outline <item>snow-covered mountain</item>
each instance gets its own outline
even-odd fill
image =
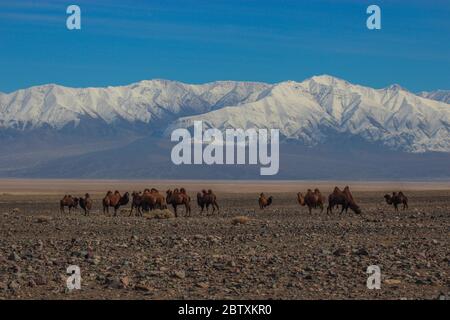
[[[199,115],[181,118],[176,121],[165,131],[168,135],[176,127],[192,127],[195,120],[203,120],[205,127],[213,127],[221,129],[232,128],[279,128],[281,135],[287,138],[301,141],[303,144],[313,146],[325,143],[336,135],[342,135],[360,138],[369,143],[383,144],[391,149],[412,152],[422,152],[431,151],[450,152],[450,109],[448,104],[420,97],[395,85],[382,89],[375,89],[351,84],[343,80],[324,75],[310,78],[302,82],[287,81],[277,84],[260,94],[259,99],[236,106],[230,106]]]
[[[216,82],[200,85],[191,85],[173,81],[161,80],[150,80],[126,86],[115,87],[74,89],[51,84],[33,87],[8,94],[0,94],[0,128],[31,129],[46,126],[51,128],[60,129],[71,124],[76,126],[82,121],[96,120],[109,125],[118,121],[131,123],[138,122],[154,125],[158,123],[163,125],[167,122],[183,115],[200,114],[226,106],[237,105],[257,100],[260,93],[270,87],[269,84],[226,81]]]
[[[444,102],[450,104],[450,90],[435,90],[437,91],[427,92],[420,92],[419,95],[426,98],[431,99],[438,101]]]
[[[301,82],[288,81],[276,84],[224,81],[195,85],[163,80],[142,81],[131,85],[116,87],[75,89],[56,85],[37,86],[7,94],[0,93],[0,177],[105,178],[153,178],[192,179],[199,178],[248,179],[259,178],[259,167],[203,166],[186,167],[173,165],[170,160],[172,145],[168,138],[172,129],[182,127],[189,128],[195,120],[203,120],[205,125],[220,128],[278,128],[284,141],[280,146],[280,170],[277,179],[440,179],[450,178],[450,105],[411,93],[395,85],[380,90],[352,84],[330,76],[317,76]],[[315,164],[314,171],[309,170],[311,163]]]

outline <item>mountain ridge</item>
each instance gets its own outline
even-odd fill
[[[178,167],[171,164],[170,151],[173,145],[168,136],[174,128],[190,128],[195,120],[202,120],[205,127],[230,128],[280,128],[280,173],[273,178],[291,179],[314,178],[328,179],[337,178],[424,178],[429,179],[450,177],[450,104],[417,95],[396,84],[379,89],[359,85],[328,75],[310,77],[303,81],[285,81],[273,84],[257,82],[217,81],[204,84],[189,84],[163,79],[142,81],[124,86],[97,88],[69,88],[53,84],[31,87],[0,96],[0,177],[73,177],[124,178],[128,177],[163,178],[223,177],[228,179],[259,178],[257,168],[245,167]],[[309,170],[311,163],[315,164],[314,174]]]

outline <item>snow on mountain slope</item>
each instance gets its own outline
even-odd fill
[[[192,127],[195,120],[203,120],[205,126],[222,129],[231,128],[279,128],[281,135],[287,138],[300,140],[307,145],[315,145],[326,142],[330,135],[341,134],[363,138],[367,142],[380,143],[390,148],[412,152],[441,151],[450,153],[450,109],[447,104],[419,97],[395,85],[379,90],[351,84],[345,81],[329,76],[317,76],[299,83],[291,81],[279,83],[268,90],[260,99],[238,106],[231,106],[196,116],[184,117],[177,120],[166,130],[166,134],[179,127]]]
[[[302,82],[288,81],[276,84],[248,82],[221,81],[197,85],[186,84],[174,81],[158,80],[143,81],[126,86],[99,88],[69,88],[52,84],[34,87],[6,94],[0,93],[0,128],[24,132],[42,127],[53,128],[55,134],[67,125],[75,124],[75,131],[81,123],[102,123],[108,127],[118,123],[133,124],[138,123],[149,129],[164,128],[167,135],[175,128],[192,126],[194,120],[204,120],[206,125],[223,129],[231,127],[238,128],[279,128],[283,137],[298,140],[306,145],[313,146],[328,142],[335,136],[340,135],[359,138],[367,142],[381,144],[393,149],[411,152],[439,151],[450,152],[450,109],[448,104],[418,96],[395,85],[382,89],[376,89],[352,84],[343,80],[324,75],[310,78]],[[95,126],[90,132],[99,132]]]
[[[173,81],[159,80],[150,80],[130,85],[117,87],[76,89],[59,86],[54,84],[33,87],[8,94],[0,94],[0,128],[14,128],[19,129],[40,127],[46,125],[58,129],[72,122],[76,124],[84,117],[103,120],[106,124],[110,124],[117,120],[124,120],[128,122],[136,122],[150,123],[159,120],[172,120],[181,115],[189,115],[207,112],[228,105],[235,105],[256,100],[261,92],[271,86],[263,83],[231,82],[233,81],[216,82],[199,85],[191,85]]]
[[[450,90],[436,90],[438,91],[426,92],[422,92],[418,94],[421,96],[430,99],[443,102],[450,104]]]

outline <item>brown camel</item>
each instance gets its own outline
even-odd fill
[[[177,218],[177,206],[182,205],[186,206],[185,207],[186,211],[185,216],[191,216],[190,198],[187,194],[184,188],[181,188],[179,191],[178,189],[170,190],[170,189],[166,191],[166,202],[167,204],[171,204],[174,210],[175,215]]]
[[[265,193],[261,193],[259,198],[258,201],[260,208],[260,209],[264,209],[266,207],[270,206],[272,204],[273,198],[272,196],[267,197],[263,194]]]
[[[310,214],[312,213],[312,209],[315,208],[320,208],[322,214],[324,207],[324,203],[325,199],[322,195],[320,191],[316,188],[313,193],[312,189],[308,189],[306,194],[303,197],[302,193],[298,193],[297,196],[298,201],[301,206],[307,206]]]
[[[103,200],[103,212],[109,214],[109,207],[113,207],[114,209],[114,216],[117,216],[117,211],[119,207],[128,204],[129,200],[129,194],[127,191],[122,197],[119,192],[120,191],[115,191],[113,194],[112,191],[108,191],[104,199]]]
[[[205,206],[207,211],[207,216],[208,214],[210,204],[211,205],[213,209],[211,214],[214,214],[216,208],[219,214],[219,207],[217,203],[217,198],[215,194],[213,193],[211,189],[207,190],[209,191],[203,190],[202,191],[202,192],[197,193],[197,202],[198,204],[201,208],[201,213],[203,213]]]
[[[160,194],[158,190],[154,188],[150,189],[145,189],[143,194],[142,197],[141,206],[144,211],[147,211],[157,209],[163,209],[167,208],[165,201],[165,197],[161,194]]]
[[[79,200],[79,204],[80,206],[84,211],[86,217],[90,212],[90,211],[92,208],[93,202],[88,193],[86,193],[84,198],[80,198]]]
[[[131,207],[129,216],[131,216],[133,214],[133,210],[136,209],[137,213],[136,212],[136,216],[142,216],[141,205],[142,207],[142,193],[140,192],[133,191],[131,197],[132,195]]]
[[[327,214],[328,212],[332,213],[332,208],[338,205],[342,205],[342,209],[340,213],[341,215],[345,209],[346,214],[349,208],[356,213],[359,214],[361,213],[361,209],[359,207],[356,203],[347,185],[342,192],[337,186],[335,188],[332,194],[329,194],[328,201]]]
[[[69,213],[70,213],[72,208],[77,209],[79,201],[80,200],[76,197],[72,197],[71,195],[65,195],[61,201],[60,199],[60,211],[61,213],[65,213],[65,212],[64,208],[67,207],[69,208]]]
[[[399,204],[403,204],[403,205],[402,209],[405,210],[408,208],[408,199],[401,191],[397,193],[395,192],[392,193],[392,196],[388,194],[387,193],[384,197],[386,201],[387,204],[395,206],[394,207],[396,212],[397,210],[398,212],[398,206]]]

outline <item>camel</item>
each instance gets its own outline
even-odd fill
[[[142,216],[141,205],[142,207],[142,193],[140,192],[133,191],[132,193],[132,197],[130,213],[129,216],[131,216],[133,212],[133,211],[135,208],[137,212],[136,216]]]
[[[177,212],[177,206],[180,205],[184,205],[186,210],[185,216],[191,216],[190,198],[187,194],[184,188],[181,188],[179,191],[178,189],[170,190],[170,189],[166,191],[166,202],[167,204],[171,204],[174,210],[175,216],[178,217]]]
[[[310,214],[312,213],[312,209],[315,208],[320,208],[322,214],[324,207],[324,203],[325,199],[320,192],[319,189],[315,188],[314,192],[310,189],[308,189],[306,194],[303,197],[302,193],[298,193],[297,196],[298,201],[301,206],[307,206]]]
[[[201,208],[201,212],[202,214],[206,205],[207,214],[208,216],[209,206],[211,205],[213,209],[211,214],[214,214],[216,208],[219,214],[219,207],[217,203],[217,198],[215,194],[213,193],[211,189],[207,190],[209,191],[203,190],[202,191],[202,192],[197,193],[197,202],[200,208]]]
[[[356,203],[347,185],[342,192],[338,187],[335,187],[333,193],[329,195],[328,200],[327,215],[329,211],[332,214],[332,208],[338,205],[342,205],[342,209],[340,213],[341,215],[345,209],[346,214],[349,208],[356,213],[359,214],[361,213],[361,209],[359,207]]]
[[[163,209],[167,208],[165,201],[165,197],[161,194],[160,194],[158,190],[154,188],[150,189],[145,189],[143,195],[142,194],[141,208],[145,211],[147,211],[157,209]]]
[[[79,201],[80,200],[76,197],[72,197],[71,195],[65,195],[61,201],[60,199],[60,211],[61,213],[65,213],[65,212],[64,208],[67,207],[69,208],[69,213],[70,213],[72,208],[77,209]]]
[[[80,198],[79,200],[79,204],[82,209],[84,210],[85,214],[85,216],[87,216],[92,208],[93,202],[88,193],[86,193],[84,198]]]
[[[396,212],[397,210],[398,212],[398,206],[399,204],[403,204],[403,205],[402,209],[405,210],[408,208],[408,199],[401,191],[397,193],[395,192],[392,193],[392,196],[388,194],[385,194],[384,197],[386,201],[387,204],[395,206],[394,207]]]
[[[128,204],[129,200],[129,194],[127,191],[122,197],[119,192],[120,191],[116,191],[113,193],[112,191],[108,191],[104,199],[103,200],[103,212],[109,214],[109,207],[113,207],[114,209],[114,216],[117,216],[117,211],[119,207]]]
[[[272,204],[273,198],[272,196],[267,197],[263,194],[265,193],[261,193],[258,201],[259,203],[260,209],[263,209],[268,206]]]

